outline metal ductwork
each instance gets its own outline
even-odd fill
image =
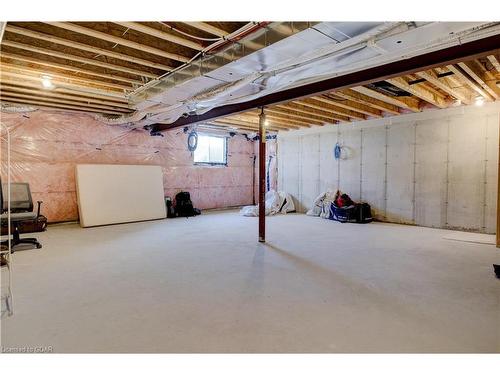
[[[140,127],[158,123],[172,123],[182,116],[200,115],[216,107],[248,101],[272,93],[403,59],[499,33],[500,27],[498,23],[482,23],[460,22],[449,23],[429,22],[396,22],[392,23],[340,22],[324,22],[313,25],[306,23],[272,23],[212,55],[204,56],[186,67],[138,89],[129,96],[130,103],[136,110],[135,114],[111,119],[101,115],[100,120],[110,124],[125,124]],[[131,119],[137,120],[131,125]]]

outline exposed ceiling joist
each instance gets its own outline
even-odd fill
[[[44,75],[48,75],[52,78],[57,78],[69,82],[80,82],[87,83],[91,85],[95,85],[102,86],[108,88],[113,88],[121,90],[129,90],[133,88],[130,85],[113,83],[99,80],[76,76],[67,75],[59,73],[52,72],[42,71],[36,68],[29,67],[17,65],[16,64],[4,63],[2,61],[2,74],[11,71],[17,72],[23,74],[29,74],[37,76],[40,80]]]
[[[214,120],[216,121],[220,121],[218,120],[232,122],[237,121],[244,125],[245,124],[251,124],[254,126],[259,127],[259,122],[256,115],[250,115],[243,116],[243,114],[222,118]],[[284,123],[275,119],[267,118],[268,125],[266,125],[267,127],[271,126],[277,129],[299,129],[302,125],[291,124],[289,123]]]
[[[186,24],[203,31],[213,35],[215,35],[219,37],[224,37],[228,35],[229,33],[221,29],[211,25],[205,22],[183,22]]]
[[[92,75],[98,77],[104,78],[108,80],[112,80],[125,82],[139,85],[143,83],[142,81],[135,79],[128,78],[120,76],[111,73],[102,73],[96,72],[92,70],[82,68],[74,67],[70,65],[50,62],[45,61],[20,55],[10,53],[6,52],[0,52],[0,57],[4,57],[15,61],[28,63],[50,68],[65,70],[75,72],[75,74],[79,74]],[[48,70],[47,73],[51,73]]]
[[[313,125],[313,120],[318,125],[323,125],[327,122],[331,121],[319,116],[315,116],[308,114],[304,114],[300,112],[288,109],[284,109],[276,106],[266,109],[266,113],[274,114],[281,116],[285,119],[297,119],[312,123]]]
[[[280,113],[266,111],[266,118],[271,121],[284,125],[293,125],[309,127],[313,124],[314,125],[319,125],[323,123],[316,120],[307,120],[294,118]],[[259,112],[253,111],[246,112],[237,114],[233,116],[248,117],[252,122],[259,114]]]
[[[214,120],[215,122],[222,123],[230,125],[241,125],[246,126],[255,130],[259,130],[259,122],[257,121],[243,120],[235,118],[227,117],[229,118],[223,118]],[[299,129],[299,126],[287,126],[278,124],[274,122],[270,121],[266,127],[266,128],[276,130],[282,130]]]
[[[101,48],[95,46],[74,41],[56,36],[22,28],[16,26],[8,25],[7,24],[6,31],[20,35],[50,42],[68,47],[109,57],[119,60],[126,61],[137,64],[150,67],[161,70],[168,71],[174,69],[173,67],[133,56]]]
[[[447,69],[453,72],[457,78],[464,84],[470,87],[486,100],[491,102],[493,99],[479,84],[465,73],[459,66],[453,65],[447,65]]]
[[[1,90],[0,95],[0,100],[3,99],[8,100],[14,98],[27,99],[31,100],[35,100],[57,104],[66,104],[80,106],[83,108],[102,109],[113,111],[119,113],[130,113],[130,111],[122,108],[115,108],[110,106],[98,104],[88,104],[77,101],[57,98],[53,98],[41,96],[28,95],[4,90]]]
[[[403,77],[397,77],[386,80],[393,85],[427,102],[440,108],[448,108],[448,103],[444,97],[440,96],[424,87],[418,85],[409,85],[407,79]]]
[[[382,117],[382,112],[378,109],[376,109],[363,103],[360,103],[356,101],[351,100],[349,96],[344,94],[340,91],[329,94],[324,96],[332,99],[332,103],[339,107],[341,107],[353,111],[358,112],[367,116],[377,117],[378,118]]]
[[[351,89],[343,89],[345,90],[336,91],[335,94],[367,106],[377,109],[381,111],[386,112],[393,114],[398,115],[400,114],[399,109],[397,106],[385,102],[366,95],[362,94]]]
[[[45,23],[71,31],[92,37],[138,50],[169,59],[178,61],[184,63],[188,62],[190,58],[174,53],[170,53],[158,48],[149,46],[126,39],[102,32],[68,22],[45,22]]]
[[[309,100],[309,104],[321,102],[325,107],[329,109],[338,116],[339,115],[341,116],[340,121],[350,121],[350,118],[359,119],[357,120],[362,120],[366,118],[366,116],[358,112],[350,110],[351,109],[346,109],[336,101],[329,97],[326,94],[324,95],[314,97]],[[347,120],[345,119],[347,116]]]
[[[50,103],[44,102],[40,100],[34,100],[20,99],[11,98],[4,100],[2,98],[1,102],[11,104],[25,104],[34,105],[40,107],[48,107],[52,109],[66,109],[75,110],[81,112],[88,112],[103,113],[117,115],[121,115],[121,112],[100,109],[86,108],[79,105],[78,106],[72,105],[60,104]]]
[[[332,93],[328,93],[320,96],[314,97],[313,99],[321,101],[326,104],[330,107],[332,106],[342,111],[336,112],[342,114],[343,114],[349,117],[361,120],[366,119],[366,115],[377,117],[381,117],[380,111],[374,110],[371,108],[349,100],[345,99],[338,95]]]
[[[488,84],[488,77],[485,77],[484,70],[482,72],[476,61],[465,63],[467,62],[460,62],[458,65],[472,78],[492,97],[496,100],[499,96],[495,89]]]
[[[494,55],[488,55],[487,57],[490,62],[493,66],[497,72],[498,73],[500,74],[500,64],[496,56]]]
[[[472,100],[471,95],[468,95],[458,88],[454,88],[449,85],[446,81],[447,77],[439,78],[437,74],[431,69],[426,71],[414,73],[418,76],[426,80],[435,86],[444,91],[451,96],[465,104],[471,104]]]
[[[350,121],[349,116],[345,115],[345,112],[338,110],[338,107],[331,106],[314,97],[314,98],[300,100],[285,104],[293,109],[307,113],[315,113],[315,111],[324,117],[326,122],[331,122],[332,120],[336,120],[346,122]],[[362,115],[357,114],[356,117]],[[305,109],[310,108],[308,111]]]
[[[240,130],[249,132],[256,133],[258,132],[258,128],[254,127],[256,126],[246,124],[245,122],[241,122],[237,121],[236,122],[230,121],[232,122],[226,121],[227,122],[216,120],[214,120],[208,123],[211,125],[218,126],[216,127],[226,129],[230,131],[235,129],[235,131]],[[281,130],[270,126],[269,131],[278,131]]]
[[[139,32],[153,36],[166,41],[184,46],[198,51],[203,49],[203,46],[199,43],[195,42],[191,40],[174,35],[168,33],[149,26],[144,25],[137,22],[113,22],[127,28],[129,28]]]
[[[294,111],[291,113],[303,114],[315,119],[321,119],[327,123],[331,123],[335,120],[343,121],[348,122],[350,121],[349,117],[335,114],[311,108],[310,106],[304,105],[299,101],[295,101],[284,104],[278,105],[271,108],[277,108],[282,109],[286,111]]]
[[[103,62],[98,60],[85,58],[80,56],[70,54],[48,49],[37,47],[31,46],[26,44],[3,40],[2,45],[37,53],[51,56],[67,60],[75,61],[84,64],[92,65],[104,68],[127,73],[139,76],[151,78],[157,78],[156,75],[149,72],[134,69],[118,65]]]
[[[72,95],[65,93],[57,92],[32,88],[26,88],[14,86],[3,82],[0,85],[0,91],[5,91],[23,93],[30,94],[34,96],[47,97],[66,99],[86,103],[91,103],[102,104],[107,105],[112,107],[130,109],[128,105],[123,103],[110,101],[88,97],[84,97]]]
[[[375,90],[362,86],[358,86],[351,89],[362,94],[376,99],[380,101],[388,103],[398,107],[403,108],[410,110],[414,112],[420,112],[420,108],[418,102],[411,100],[413,101],[407,100],[410,98],[405,98],[401,97],[397,98],[389,96],[390,95],[383,94]]]
[[[122,95],[118,94],[114,92],[98,92],[95,90],[87,90],[80,86],[76,86],[65,84],[67,85],[54,87],[56,88],[50,91],[52,92],[63,93],[71,95],[76,95],[81,96],[87,98],[107,100],[125,104],[129,101]],[[42,88],[41,84],[39,80],[32,80],[35,82],[30,82],[26,80],[19,77],[13,77],[18,79],[6,78],[2,77],[1,82],[3,84],[14,85],[20,87],[25,87],[33,89],[40,89]]]
[[[93,86],[86,84],[78,84],[70,82],[63,81],[59,79],[53,79],[52,82],[56,87],[60,86],[64,88],[72,88],[77,91],[85,88],[92,89],[94,93],[102,95],[116,93],[118,91],[105,88],[97,88]],[[9,79],[16,78],[22,81],[32,81],[38,83],[38,87],[41,88],[40,77],[35,76],[31,76],[7,71],[1,71],[1,81],[5,83],[5,78]]]

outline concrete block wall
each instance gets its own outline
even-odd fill
[[[369,202],[377,219],[383,221],[488,233],[495,233],[500,112],[500,103],[494,103],[479,107],[472,106],[437,110],[339,125],[333,125],[280,133],[278,139],[278,188],[288,192],[295,198],[299,211],[304,212],[309,208],[317,195],[326,190],[339,188],[356,200]],[[338,161],[334,159],[334,146],[338,140],[345,147],[347,159]]]

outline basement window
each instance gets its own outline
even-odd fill
[[[194,152],[194,163],[202,165],[227,165],[227,138],[222,136],[217,136],[202,134],[198,134],[198,142],[196,150]]]

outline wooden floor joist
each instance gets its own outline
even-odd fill
[[[132,84],[140,85],[144,83],[144,82],[140,80],[123,77],[113,73],[101,73],[91,70],[83,68],[76,67],[70,66],[72,65],[44,61],[39,59],[32,58],[16,54],[5,52],[0,52],[0,57],[8,58],[13,61],[32,64],[42,67],[46,67],[50,69],[54,69],[63,70],[71,72],[75,74],[83,74],[103,78],[107,80],[111,80],[124,82]],[[50,74],[50,70],[46,72]]]
[[[246,127],[246,128],[254,131],[258,131],[258,122],[254,122],[238,120],[236,119],[227,118],[222,118],[214,121],[214,122],[219,123],[221,123],[227,125],[242,126]],[[275,131],[282,130],[289,130],[292,128],[281,126],[279,126],[275,124],[266,125],[267,128]],[[298,129],[298,127],[293,127],[294,129]]]
[[[496,70],[499,75],[500,73],[500,63],[496,56],[494,55],[488,55],[487,58],[493,66],[495,70]]]
[[[441,108],[448,108],[448,103],[444,97],[439,95],[424,87],[417,84],[415,85],[410,85],[407,79],[403,77],[399,77],[386,80],[393,85],[435,106]]]
[[[292,125],[305,126],[309,127],[312,125],[321,125],[324,123],[319,121],[311,119],[306,119],[308,120],[293,118],[283,114],[274,112],[266,111],[267,114],[266,117],[269,120],[276,121],[285,125],[289,124]],[[256,112],[254,111],[249,111],[235,115],[239,116],[255,118]]]
[[[195,28],[216,36],[220,37],[224,37],[228,35],[229,33],[221,29],[211,25],[205,22],[183,22],[186,24],[191,26]]]
[[[137,22],[113,22],[127,28],[133,29],[142,33],[150,35],[169,42],[181,45],[198,51],[203,49],[203,46],[199,43],[195,42],[191,40],[174,35],[168,33],[149,26],[144,25]]]
[[[350,100],[354,101],[372,108],[377,109],[382,112],[390,113],[395,115],[399,115],[400,113],[398,106],[382,101],[366,95],[362,94],[351,89],[343,89],[345,90],[335,91],[335,94]]]
[[[288,118],[292,119],[296,119],[308,121],[315,121],[319,125],[323,125],[331,120],[331,118],[314,115],[304,113],[289,109],[290,108],[279,106],[275,106],[266,109],[266,113],[273,115],[279,115],[286,119]]]
[[[305,99],[301,101],[296,101],[297,104],[303,101],[308,105],[313,105],[314,103],[317,107],[321,107],[323,110],[337,115],[337,120],[344,121],[349,121],[349,118],[360,120],[367,118],[364,114],[358,112],[351,109],[346,109],[343,104],[340,104],[336,101],[328,97],[324,96],[316,96],[309,99]]]
[[[388,103],[398,107],[403,108],[410,110],[414,112],[420,112],[420,108],[418,104],[418,101],[414,100],[408,100],[411,98],[396,97],[392,97],[388,95],[379,92],[370,88],[362,86],[356,86],[351,89],[355,91],[367,96],[371,97],[380,101]]]
[[[100,109],[86,108],[79,105],[77,106],[73,105],[59,104],[49,103],[38,100],[16,99],[12,98],[7,100],[1,100],[2,104],[3,103],[18,105],[18,104],[25,105],[33,105],[39,107],[46,107],[60,109],[67,109],[80,111],[85,112],[103,113],[107,114],[118,115],[122,115],[122,112],[113,111]]]
[[[464,84],[467,85],[486,100],[489,101],[493,101],[493,98],[475,81],[464,72],[459,66],[453,65],[448,65],[447,68]]]
[[[29,89],[10,85],[4,82],[0,82],[0,92],[4,91],[20,93],[30,94],[34,97],[44,97],[66,99],[86,103],[93,103],[106,105],[119,108],[131,109],[127,104],[120,102],[115,102],[107,100],[98,99],[93,97],[86,97],[78,96],[62,93],[58,90],[45,90],[41,89],[35,85],[36,89]]]
[[[169,71],[175,68],[171,66],[162,64],[148,60],[98,47],[88,44],[82,43],[52,35],[47,34],[36,31],[14,26],[8,24],[5,31],[37,39],[46,41],[68,47],[96,54],[110,57],[114,59],[131,62],[132,63],[149,67],[165,71]]]
[[[440,89],[444,91],[454,98],[459,100],[465,104],[472,104],[472,96],[468,95],[458,88],[454,88],[447,83],[444,78],[439,78],[437,74],[432,70],[425,71],[416,73],[417,76],[422,78]]]
[[[31,100],[36,100],[41,102],[45,102],[57,104],[67,104],[77,106],[84,108],[99,109],[103,109],[113,111],[117,113],[129,113],[132,111],[117,107],[91,103],[93,104],[87,104],[80,101],[71,100],[56,98],[52,98],[41,96],[28,95],[7,91],[2,90],[0,93],[0,100],[4,99],[7,100],[14,98],[26,99]]]
[[[286,127],[292,129],[297,129],[300,127],[308,127],[311,126],[302,122],[295,122],[288,120],[284,120],[278,117],[272,116],[267,116],[267,120],[272,124],[281,127]],[[233,120],[234,119],[249,122],[255,122],[255,113],[240,113],[242,114],[233,115],[228,117],[224,117],[224,119],[229,119]]]
[[[483,77],[483,72],[481,72],[475,64],[477,64],[473,61],[467,63],[463,62],[458,63],[459,66],[473,79],[480,85],[482,89],[488,93],[493,99],[498,100],[499,96],[495,90],[489,86],[486,82],[487,78]]]
[[[37,47],[32,46],[25,44],[15,42],[7,41],[3,41],[1,45],[7,46],[40,54],[56,57],[61,59],[73,61],[84,64],[97,66],[103,68],[119,71],[135,75],[140,77],[157,78],[157,75],[151,73],[130,68],[124,66],[107,63],[98,60],[85,58],[79,56],[48,49]]]
[[[312,100],[315,98],[311,98],[309,99],[304,99],[300,101],[294,102],[296,103],[300,103],[302,106],[307,107],[318,110],[320,110],[326,106],[322,103],[317,101]],[[326,116],[327,116],[329,121],[340,121],[344,122],[349,121],[348,117],[336,114],[336,112],[331,111],[329,112],[328,112]]]
[[[22,66],[14,64],[4,63],[2,61],[2,73],[9,72],[17,72],[18,74],[33,75],[40,78],[43,76],[49,76],[52,78],[56,78],[64,81],[73,83],[80,82],[98,86],[102,86],[108,88],[112,88],[120,90],[131,90],[134,88],[129,84],[123,84],[108,82],[102,80],[94,79],[83,77],[72,75],[74,76],[54,72],[44,71],[39,69],[26,66]]]
[[[114,43],[148,53],[184,63],[188,62],[191,58],[175,53],[168,52],[158,48],[136,42],[99,31],[75,24],[67,22],[45,22],[45,23],[71,31],[99,39]]]
[[[87,84],[70,82],[55,78],[51,80],[55,87],[59,86],[68,88],[81,89],[85,88],[94,90],[100,93],[113,93],[120,94],[121,92],[111,88],[107,87],[99,86]],[[39,82],[40,87],[41,89],[41,77],[37,76],[32,76],[3,70],[0,75],[2,81],[3,83],[4,78],[16,78],[20,80],[26,80],[35,82]]]
[[[363,103],[351,100],[349,96],[344,94],[340,91],[332,93],[331,95],[326,95],[323,97],[332,99],[332,104],[336,105],[336,106],[368,116],[377,118],[382,117],[382,111],[378,109],[372,107]],[[363,115],[361,118],[365,118]]]
[[[314,119],[320,120],[320,118],[325,122],[332,122],[333,120],[349,122],[350,121],[350,117],[337,114],[337,112],[330,112],[322,110],[315,108],[311,108],[311,105],[307,103],[302,103],[302,101],[294,101],[282,105],[278,105],[270,108],[277,108],[285,110],[290,110],[298,114],[303,114],[310,117]]]

